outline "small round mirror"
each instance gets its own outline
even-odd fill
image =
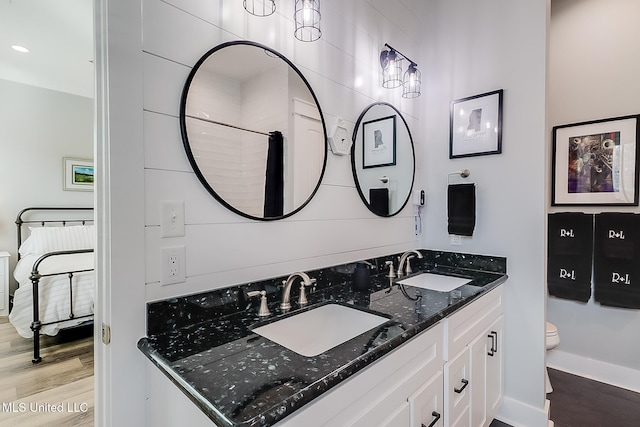
[[[399,111],[393,105],[383,102],[378,102],[367,107],[362,113],[358,119],[354,130],[351,157],[353,175],[358,192],[365,205],[376,215],[388,217],[398,214],[405,206],[410,197],[414,179],[415,169],[415,158],[413,140],[406,121]]]
[[[217,46],[205,54],[196,64],[189,75],[183,91],[180,108],[181,133],[188,159],[202,185],[224,206],[242,216],[260,220],[275,220],[293,215],[307,204],[318,189],[325,169],[327,152],[325,122],[316,97],[307,81],[293,63],[279,53],[265,46],[250,41],[234,41]]]

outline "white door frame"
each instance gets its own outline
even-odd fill
[[[97,295],[95,310],[95,426],[145,425],[146,370],[148,366],[144,356],[136,347],[137,340],[145,334],[145,256],[143,114],[143,84],[142,13],[141,0],[94,0],[94,18],[96,83],[95,150],[96,177],[95,198],[97,238],[96,259]],[[102,323],[111,327],[111,343],[105,346],[100,338]]]

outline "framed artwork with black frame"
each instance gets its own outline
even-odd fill
[[[551,206],[580,206],[598,205],[613,206],[638,206],[638,154],[639,123],[640,114],[557,126],[553,127],[552,187]]]
[[[452,101],[450,112],[450,142],[449,159],[496,154],[502,153],[502,107],[503,89],[498,90]]]
[[[380,118],[363,123],[363,168],[369,168],[387,166],[392,166],[396,164],[396,115]]]

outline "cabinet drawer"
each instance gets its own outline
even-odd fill
[[[4,310],[6,307],[5,308],[6,299],[6,295],[4,292],[0,292],[0,310]]]
[[[448,360],[460,352],[474,339],[486,330],[502,313],[502,303],[503,297],[502,286],[499,286],[482,297],[464,307],[464,309],[457,312],[445,319],[445,336],[447,340],[444,347],[444,359]]]
[[[420,427],[425,426],[440,427],[444,426],[443,378],[442,372],[438,372],[435,376],[408,398],[411,408],[411,427]]]
[[[444,393],[445,415],[445,425],[468,425],[469,411],[471,400],[471,388],[474,386],[471,383],[470,352],[470,348],[466,347],[464,351],[460,352],[455,358],[445,364],[444,375]],[[464,423],[460,424],[461,417],[465,417],[465,413],[467,419]]]

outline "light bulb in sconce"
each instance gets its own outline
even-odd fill
[[[306,26],[311,25],[312,21],[312,15],[313,11],[312,9],[311,2],[308,0],[304,0],[303,5],[303,17],[304,25]]]

